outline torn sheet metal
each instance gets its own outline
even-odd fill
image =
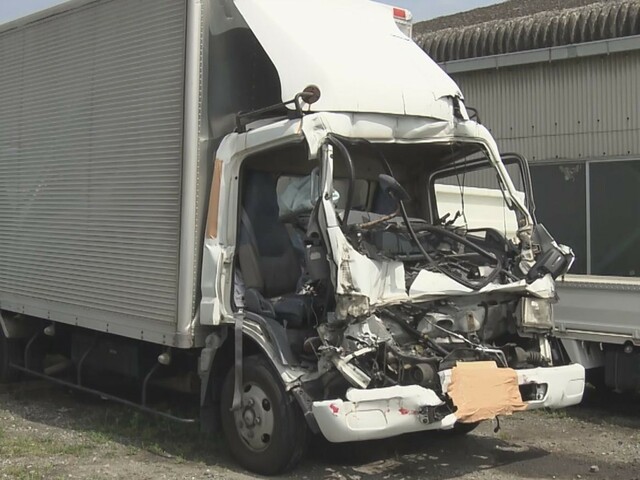
[[[502,292],[506,293],[525,292],[539,298],[553,298],[555,295],[555,283],[549,274],[529,284],[524,280],[519,281],[506,284],[499,284],[493,283],[483,287],[480,291],[475,291],[460,284],[442,273],[422,270],[417,276],[410,288],[409,295],[413,300],[426,300],[445,296],[476,295],[479,293]]]
[[[525,280],[504,284],[491,283],[476,292],[441,273],[423,270],[419,273],[411,285],[407,294],[404,266],[403,262],[374,260],[357,252],[338,229],[332,229],[330,237],[333,252],[341,252],[338,260],[338,274],[336,294],[353,297],[364,296],[368,298],[368,307],[375,307],[407,301],[427,301],[443,297],[473,295],[497,292],[508,293],[525,293],[540,298],[550,299],[555,297],[555,283],[549,274],[529,284]],[[360,316],[371,312],[360,309],[352,312],[347,308],[345,312],[339,313]],[[349,301],[346,306],[358,307],[361,303]]]
[[[525,293],[540,298],[550,299],[555,297],[555,283],[549,274],[529,284],[525,280],[504,284],[491,283],[478,291],[474,291],[441,273],[423,270],[417,276],[411,285],[407,295],[404,266],[403,262],[374,260],[357,252],[338,229],[332,229],[330,237],[332,244],[332,251],[342,253],[338,258],[338,275],[336,289],[338,295],[354,297],[363,296],[368,298],[368,307],[375,307],[407,301],[427,301],[443,297],[473,295],[497,292],[508,293]],[[339,313],[357,316],[366,315],[370,312],[359,307],[362,303],[348,301],[346,310]],[[358,309],[352,312],[349,308]]]
[[[355,250],[341,232],[337,229],[332,229],[330,236],[332,251],[341,253],[336,259],[338,263],[336,293],[340,296],[363,296],[368,298],[367,306],[372,307],[385,302],[398,302],[408,300],[405,284],[405,278],[404,263],[397,261],[379,261],[371,259]],[[371,312],[361,310],[359,302],[349,302],[342,313],[357,316],[366,315]],[[355,307],[357,311],[351,312]]]
[[[456,416],[461,423],[471,423],[494,418],[499,415],[510,415],[518,411],[527,410],[527,404],[523,401],[520,393],[518,376],[515,370],[508,368],[498,368],[495,362],[459,362],[452,370],[451,379],[447,392],[456,407]]]

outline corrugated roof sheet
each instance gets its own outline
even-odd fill
[[[496,20],[462,28],[450,28],[431,33],[419,34],[416,39],[419,45],[437,62],[442,62],[472,58],[565,45],[636,35],[640,35],[640,0],[598,3],[577,8],[548,12],[541,12],[533,15],[507,20]]]
[[[483,23],[499,19],[504,20],[530,16],[542,12],[554,12],[593,4],[606,2],[611,3],[620,2],[626,0],[505,0],[487,6],[443,16],[416,23],[414,27],[414,33],[419,34],[438,31],[449,28],[460,28]]]

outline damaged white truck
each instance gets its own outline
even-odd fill
[[[585,371],[580,365],[554,365],[552,305],[556,297],[554,279],[567,271],[574,259],[570,249],[558,245],[532,215],[527,165],[515,155],[503,162],[490,132],[471,118],[457,85],[406,36],[409,12],[364,0],[76,0],[0,27],[0,379],[6,382],[26,373],[152,411],[151,395],[159,387],[199,393],[200,421],[205,429],[222,428],[231,452],[246,469],[271,475],[295,466],[312,431],[336,443],[381,438],[423,430],[470,431],[478,422],[525,409],[565,407],[581,402]],[[113,376],[140,387],[137,400],[96,383],[95,379]],[[471,187],[468,180],[481,177],[486,188]]]

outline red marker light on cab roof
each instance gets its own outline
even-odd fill
[[[398,19],[407,20],[407,11],[404,9],[396,7],[395,8],[394,6],[393,11],[394,18]]]

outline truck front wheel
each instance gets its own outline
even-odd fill
[[[268,362],[263,356],[250,356],[244,360],[242,396],[242,407],[235,412],[231,411],[233,400],[235,378],[233,367],[229,371],[223,385],[221,404],[222,426],[230,452],[243,467],[253,472],[264,475],[275,475],[294,468],[302,457],[307,441],[307,425],[295,400],[286,392],[279,377]]]

